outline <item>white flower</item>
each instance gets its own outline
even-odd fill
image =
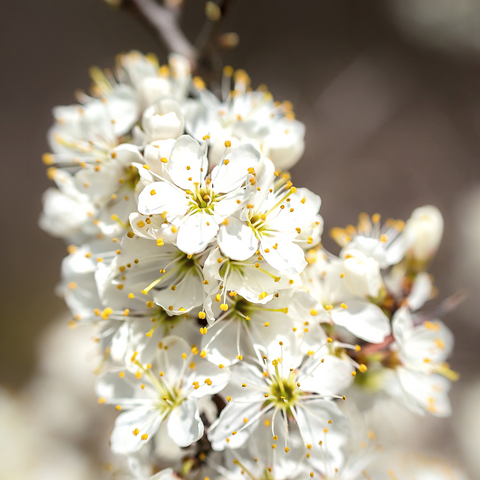
[[[113,453],[126,454],[137,451],[156,434],[160,425],[163,421],[167,422],[168,435],[178,446],[187,447],[202,437],[204,429],[196,401],[204,396],[219,392],[227,384],[230,372],[227,368],[221,369],[201,359],[197,359],[192,351],[199,352],[178,337],[170,336],[160,344],[154,360],[151,365],[143,365],[132,357],[132,367],[137,371],[108,371],[102,374],[97,384],[96,390],[101,402],[118,405],[120,410],[127,410],[118,416],[111,438],[111,446]]]
[[[330,322],[349,331],[357,337],[372,343],[381,343],[391,332],[389,320],[381,308],[362,296],[354,295],[350,286],[346,281],[347,274],[344,263],[340,259],[331,258],[328,262],[324,256],[312,262],[302,275],[303,283],[303,288],[312,298],[303,297],[302,302],[295,304],[298,310],[303,311],[303,315],[322,322]]]
[[[202,347],[202,355],[206,355],[207,359],[216,364],[220,364],[229,366],[254,354],[259,345],[264,345],[274,342],[278,342],[279,336],[292,334],[292,320],[287,316],[288,310],[288,299],[279,298],[264,304],[256,304],[248,302],[239,296],[228,296],[222,300],[221,294],[217,294],[213,301],[213,305],[206,307],[207,319],[212,325],[203,328]]]
[[[232,367],[232,380],[224,392],[228,402],[218,419],[209,429],[208,436],[214,450],[223,450],[227,444],[232,448],[237,448],[245,444],[249,436],[248,431],[254,427],[262,417],[273,410],[272,436],[275,440],[275,419],[278,414],[282,416],[285,432],[291,423],[297,424],[305,446],[317,448],[320,440],[327,442],[329,451],[334,456],[339,455],[338,449],[344,443],[348,430],[348,423],[334,402],[325,398],[340,398],[337,394],[343,383],[343,373],[323,357],[305,356],[298,351],[298,347],[290,334],[276,336],[276,341],[267,345],[256,364],[240,363]],[[284,450],[288,452],[288,436],[285,436]]]
[[[308,246],[312,247],[319,242],[323,224],[321,218],[318,214],[321,202],[321,198],[304,188],[297,189],[289,182],[276,189],[273,163],[267,159],[262,159],[263,171],[259,178],[251,178],[250,185],[252,192],[245,207],[239,212],[238,216],[230,218],[228,223],[221,228],[218,237],[218,243],[223,253],[232,259],[241,261],[249,258],[259,250],[262,257],[274,268],[282,273],[297,274],[301,273],[307,264],[302,246]]]
[[[98,210],[85,194],[80,193],[75,187],[74,181],[69,173],[55,168],[49,173],[57,185],[58,189],[50,188],[43,194],[43,210],[39,220],[40,227],[54,237],[59,237],[64,239],[70,243],[81,243],[90,239],[98,232],[98,227],[93,223]]]
[[[47,159],[52,163],[62,163],[71,162],[75,163],[75,159],[86,160],[90,159],[103,158],[116,146],[120,143],[120,137],[128,132],[138,119],[139,113],[133,89],[125,85],[119,85],[114,88],[105,84],[105,91],[101,99],[89,97],[85,95],[81,97],[83,105],[76,105],[55,107],[53,112],[56,122],[49,132],[50,146],[54,154]]]
[[[188,254],[203,252],[217,234],[219,225],[227,220],[230,215],[240,208],[246,195],[245,183],[250,169],[254,168],[259,160],[259,154],[250,144],[229,150],[221,164],[214,168],[211,175],[207,177],[208,165],[204,149],[192,138],[185,134],[177,140],[171,151],[170,160],[167,159],[166,170],[172,182],[166,180],[153,183],[146,187],[139,196],[138,205],[139,212],[146,215],[160,215],[172,225],[172,231],[178,231],[176,243],[179,249]]]
[[[399,364],[396,369],[400,389],[394,388],[393,392],[395,396],[400,396],[410,409],[418,413],[427,411],[436,416],[444,417],[450,415],[450,405],[447,392],[450,388],[450,379],[456,379],[456,374],[452,372],[445,362],[453,349],[453,335],[443,323],[437,320],[433,321],[426,321],[416,326],[410,312],[407,307],[402,307],[395,313],[392,324],[395,343],[392,348],[397,352]]]
[[[186,255],[171,244],[161,244],[135,236],[131,238],[127,235],[122,239],[121,247],[112,264],[97,275],[100,295],[106,306],[115,309],[125,308],[134,311],[138,310],[139,306],[138,300],[151,309],[155,303],[172,315],[177,315],[185,313],[202,304],[204,300],[204,292],[203,277],[199,255]]]
[[[404,258],[410,242],[408,236],[403,233],[405,222],[398,220],[388,219],[382,227],[380,224],[380,214],[375,214],[370,218],[367,214],[363,213],[359,215],[359,221],[357,227],[350,225],[344,229],[340,228],[335,228],[331,230],[330,234],[339,245],[343,248],[342,252],[348,250],[356,250],[377,261],[380,269],[384,269],[390,266],[398,263]]]
[[[249,91],[250,79],[244,71],[238,70],[235,74],[235,85],[234,91],[230,91],[231,78],[233,71],[230,67],[226,67],[222,84],[223,90],[223,101],[218,100],[210,91],[205,89],[203,82],[197,79],[194,83],[199,99],[186,105],[187,131],[200,141],[205,135],[210,135],[210,144],[209,159],[215,165],[221,162],[223,154],[223,145],[226,140],[231,141],[233,146],[248,142],[258,145],[264,155],[271,158],[277,168],[283,170],[288,170],[297,162],[303,153],[305,128],[304,124],[294,119],[290,101],[279,104],[275,103],[271,94],[263,89],[255,91]]]
[[[222,297],[239,295],[250,302],[264,304],[273,299],[275,294],[281,290],[292,288],[299,279],[297,275],[285,275],[272,268],[259,254],[243,261],[232,260],[222,255],[220,249],[214,248],[207,258],[204,265],[205,289],[208,294],[213,297],[220,293]]]
[[[184,101],[188,93],[188,89],[190,82],[190,64],[188,60],[180,55],[169,55],[169,61],[168,65],[159,65],[158,60],[154,55],[150,54],[146,56],[137,51],[132,51],[118,57],[117,72],[117,76],[122,83],[126,83],[132,85],[138,93],[138,99],[139,105],[142,110],[146,108],[164,96],[173,96],[176,100],[180,102]]]
[[[85,162],[80,170],[74,174],[73,178],[78,191],[87,196],[97,209],[97,214],[94,222],[105,235],[112,237],[124,233],[128,225],[128,214],[136,208],[136,191],[140,178],[138,171],[138,165],[144,163],[143,157],[136,146],[128,144],[123,144],[113,149],[101,162],[98,158],[95,163]]]
[[[69,247],[70,253],[62,262],[62,280],[56,290],[58,294],[63,296],[75,319],[79,321],[91,321],[95,316],[94,310],[101,308],[102,304],[97,290],[97,286],[95,280],[95,273],[98,265],[97,258],[101,258],[108,261],[115,254],[112,252],[105,252],[106,241],[97,241],[90,244],[84,244],[80,247]]]
[[[442,215],[438,208],[433,206],[423,206],[414,210],[410,218],[407,222],[405,232],[410,239],[411,245],[409,252],[416,261],[421,262],[428,262],[435,254],[442,239],[444,224]]]

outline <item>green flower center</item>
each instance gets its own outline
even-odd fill
[[[278,361],[274,359],[273,364],[275,368],[275,373],[271,378],[271,382],[266,403],[266,405],[274,405],[276,409],[283,409],[287,414],[291,413],[291,409],[297,404],[302,395],[302,391],[299,388],[296,382],[296,373],[291,371],[289,377],[281,377],[278,368]]]
[[[189,195],[189,209],[188,213],[191,214],[197,213],[203,211],[209,215],[213,215],[214,211],[214,207],[217,202],[221,199],[222,195],[216,194],[211,188],[208,183],[207,185],[200,187],[197,184],[194,191],[190,190],[187,190],[187,194]]]

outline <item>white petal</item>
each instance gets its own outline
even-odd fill
[[[397,373],[402,387],[406,395],[425,411],[426,411],[437,417],[447,417],[451,415],[451,407],[448,395],[451,385],[447,379],[439,375],[426,375],[416,372],[412,372],[402,368],[398,368]],[[406,405],[415,411],[415,406],[408,404]]]
[[[229,368],[220,368],[216,365],[206,360],[197,359],[195,362],[195,366],[192,370],[190,367],[190,374],[186,374],[185,385],[191,385],[194,381],[198,381],[203,384],[201,388],[195,389],[189,394],[189,398],[200,399],[207,396],[210,398],[215,394],[223,390],[229,381],[231,372]],[[208,378],[211,380],[212,384],[205,384],[204,382]]]
[[[260,153],[252,144],[245,144],[229,150],[221,164],[214,168],[211,175],[213,188],[218,192],[226,193],[240,187],[246,180],[249,168],[255,168],[261,157]]]
[[[199,272],[195,270],[190,270],[185,276],[178,285],[172,285],[154,293],[154,302],[162,307],[173,315],[177,315],[188,312],[196,306],[203,304],[204,296],[204,289],[203,280],[200,276]],[[173,286],[177,287],[172,290]]]
[[[429,274],[425,272],[420,272],[416,277],[413,284],[412,289],[408,297],[408,304],[411,310],[415,311],[421,308],[431,296],[433,287],[431,278]]]
[[[203,150],[199,143],[191,137],[186,134],[178,138],[171,152],[171,159],[167,164],[167,172],[173,180],[175,184],[184,189],[193,188],[193,183],[200,183],[202,179],[206,176],[208,166],[204,156]]]
[[[228,445],[229,448],[237,448],[243,445],[248,439],[250,431],[247,431],[255,425],[249,425],[248,428],[240,432],[238,432],[245,424],[243,418],[253,419],[261,410],[263,396],[260,393],[259,397],[260,401],[254,401],[247,403],[237,403],[230,402],[222,411],[219,418],[211,425],[208,431],[208,438],[211,443],[214,450],[221,451]],[[231,435],[233,431],[238,431],[235,435]]]
[[[196,401],[186,399],[179,405],[170,412],[167,422],[167,429],[170,437],[179,447],[186,447],[197,441],[203,436],[204,426],[199,414]]]
[[[307,377],[301,381],[301,388],[306,391],[315,392],[324,395],[342,395],[351,384],[353,380],[352,373],[352,366],[350,362],[332,355],[319,355],[313,365],[320,365],[313,370],[310,362],[303,368],[300,374],[305,370],[305,374],[311,372]],[[320,359],[324,360],[320,364]]]
[[[216,328],[208,329],[206,334],[202,336],[202,350],[206,348],[207,358],[212,364],[229,366],[238,362],[237,355],[245,355],[244,343],[242,340],[243,331],[239,327],[240,322],[233,320],[227,320],[214,327]],[[237,350],[237,337],[240,336],[240,351]]]
[[[149,439],[156,433],[164,417],[159,410],[153,407],[139,407],[122,413],[117,417],[114,428],[111,435],[111,448],[113,453],[124,455],[138,451],[147,442],[141,439],[142,435],[147,434]],[[136,429],[140,430],[137,436],[131,433]]]
[[[163,348],[157,350],[156,358],[156,362],[160,370],[164,372],[165,377],[170,384],[175,386],[182,382],[182,373],[185,369],[185,365],[186,359],[183,358],[184,354],[189,354],[191,347],[183,338],[171,335],[166,338],[162,341]]]
[[[230,217],[227,225],[221,225],[218,236],[218,242],[221,250],[226,256],[234,260],[244,261],[251,257],[255,253],[258,248],[258,241],[255,236],[253,230],[243,222],[234,217]]]
[[[305,259],[305,254],[302,248],[288,240],[275,237],[272,239],[265,236],[261,238],[260,245],[261,252],[264,258],[270,265],[281,273],[300,274],[305,269],[307,262]]]
[[[195,254],[204,251],[217,234],[218,226],[215,222],[212,216],[202,211],[191,215],[185,218],[182,224],[179,228],[177,239],[177,247],[186,254]]]
[[[284,119],[283,121],[279,120],[275,123],[274,127],[270,129],[271,133],[266,137],[264,147],[264,154],[272,159],[278,169],[287,170],[297,163],[303,153],[305,145],[304,143],[305,125],[297,120]]]
[[[339,308],[335,308],[332,312],[332,319],[334,323],[347,329],[357,337],[372,343],[381,343],[391,332],[389,319],[387,317],[379,307],[367,301],[352,298],[345,302],[347,305],[347,309]]]
[[[166,211],[166,217],[169,221],[173,218],[185,215],[188,208],[188,201],[183,191],[168,183],[164,182],[155,182],[146,187],[139,195],[138,204],[138,208],[139,212],[146,215],[155,214],[162,214]]]
[[[303,438],[306,444],[312,445],[314,452],[318,455],[323,453],[328,457],[332,458],[334,464],[338,464],[338,459],[342,458],[341,447],[345,442],[350,430],[348,421],[334,402],[322,400],[313,400],[304,402],[296,407],[296,418]],[[319,442],[322,442],[322,453],[320,453]],[[328,423],[330,419],[333,423]]]

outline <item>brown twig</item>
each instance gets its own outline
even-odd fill
[[[156,0],[104,0],[107,2],[127,9],[158,37],[163,41],[169,51],[183,55],[190,60],[193,72],[205,78],[213,90],[219,83],[223,66],[221,55],[222,44],[221,39],[227,17],[232,10],[237,0],[218,0],[207,2],[206,9],[206,19],[194,46],[180,28],[181,7],[182,1],[165,1],[163,5]],[[209,14],[209,7],[214,9],[215,15]]]
[[[467,298],[467,293],[461,290],[442,301],[435,309],[420,316],[418,318],[416,323],[420,323],[442,317],[452,311]]]

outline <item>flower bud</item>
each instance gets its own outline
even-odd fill
[[[434,256],[439,246],[443,233],[443,218],[441,213],[437,207],[427,205],[414,210],[410,218],[406,224],[405,232],[409,239],[411,245],[409,253],[414,260],[421,262],[427,262]]]
[[[160,98],[166,95],[171,94],[171,85],[169,79],[161,77],[146,77],[141,80],[137,88],[140,96],[141,104],[144,107],[151,105]]]
[[[147,141],[150,142],[157,140],[175,139],[184,133],[184,118],[179,105],[175,100],[168,98],[164,98],[145,110],[142,120],[142,126],[147,136]]]
[[[296,120],[279,120],[271,127],[269,135],[266,137],[263,145],[264,155],[272,159],[277,169],[284,170],[288,170],[295,165],[303,154],[305,146],[304,142],[305,128],[304,124]]]
[[[377,297],[383,284],[379,264],[374,258],[368,257],[359,250],[349,249],[342,252],[344,271],[343,271],[345,280],[352,293],[359,296],[368,297]]]

